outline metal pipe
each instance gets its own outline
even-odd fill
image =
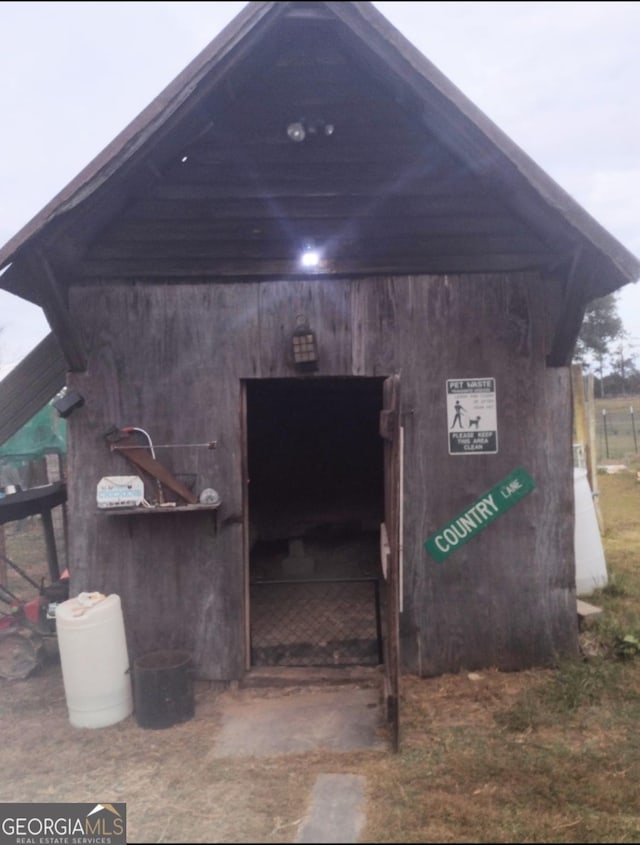
[[[40,591],[41,585],[36,582],[19,566],[5,555],[0,552],[0,560],[1,560],[12,568],[17,572],[29,583],[37,590]],[[6,590],[5,586],[2,588]]]
[[[213,449],[217,447],[217,441],[210,441],[203,443],[193,443],[171,444],[163,444],[151,446],[126,446],[114,445],[114,449],[119,451],[131,449],[138,449],[142,448],[153,449],[187,448],[204,447],[209,449]]]
[[[156,460],[156,456],[154,446],[150,436],[147,431],[139,427],[127,426],[121,430],[128,433],[134,431],[141,433],[147,438],[153,459]],[[156,479],[156,486],[158,494],[158,501],[160,504],[164,503],[164,494],[162,485],[159,479]]]

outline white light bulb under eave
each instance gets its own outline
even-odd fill
[[[308,269],[313,269],[318,267],[320,261],[320,257],[319,253],[315,250],[311,249],[307,249],[301,254],[300,262],[303,268]]]
[[[306,135],[306,131],[304,126],[302,122],[298,121],[289,124],[287,128],[287,134],[290,139],[291,140],[297,143],[301,142],[305,139]]]

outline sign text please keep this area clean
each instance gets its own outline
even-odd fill
[[[495,378],[470,378],[468,379],[448,379],[446,387],[449,455],[496,454],[498,450],[496,393]]]

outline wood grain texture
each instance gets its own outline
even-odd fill
[[[320,352],[319,371],[310,378],[400,374],[405,435],[404,496],[404,611],[401,618],[401,658],[405,668],[425,675],[488,666],[513,669],[552,662],[556,655],[575,653],[577,635],[573,578],[571,400],[568,370],[544,366],[550,337],[548,301],[554,301],[553,282],[525,273],[506,275],[380,277],[213,284],[79,286],[71,290],[70,308],[88,354],[87,372],[70,374],[70,384],[85,396],[85,406],[69,418],[69,510],[73,590],[99,590],[121,594],[132,655],[158,647],[190,649],[201,677],[225,680],[242,677],[245,661],[245,557],[242,428],[242,380],[297,377],[288,353],[296,316],[303,312],[317,336]],[[102,435],[113,425],[137,425],[149,431],[156,443],[219,443],[215,451],[190,447],[162,452],[161,459],[174,474],[196,474],[198,489],[212,485],[222,497],[216,534],[210,514],[193,513],[143,520],[133,516],[113,520],[95,512],[96,484],[102,476],[126,471],[124,458],[110,453]],[[496,378],[499,450],[497,455],[449,456],[445,382],[457,378]],[[537,489],[440,565],[432,561],[423,548],[425,538],[519,465],[535,479]]]
[[[549,372],[544,365],[545,348],[539,302],[525,276],[505,281],[495,277],[475,281],[451,278],[441,282],[411,279],[411,299],[416,313],[426,316],[422,333],[410,332],[410,323],[398,327],[397,337],[413,340],[400,351],[406,412],[405,523],[405,600],[403,656],[409,666],[418,664],[420,673],[428,675],[492,665],[507,669],[547,663],[556,655],[576,652],[576,619],[571,607],[573,554],[570,395],[567,371]],[[447,378],[496,378],[499,450],[497,455],[448,455],[445,395]],[[429,558],[421,543],[519,465],[528,470],[538,489],[439,565]]]

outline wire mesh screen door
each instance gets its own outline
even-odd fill
[[[251,661],[253,666],[326,666],[377,665],[382,662],[381,614],[379,582],[377,578],[315,580],[288,580],[255,582],[251,584],[250,593],[252,610]]]

